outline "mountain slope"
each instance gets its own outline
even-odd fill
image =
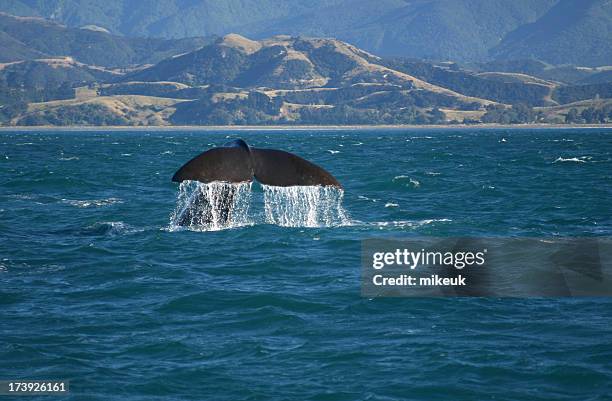
[[[70,58],[56,59],[41,59],[7,63],[0,67],[0,83],[4,83],[6,86],[14,88],[36,88],[40,89],[44,88],[61,86],[63,84],[83,84],[91,82],[99,82],[114,79],[118,74],[99,68],[94,68],[84,64],[77,62]]]
[[[198,0],[107,0],[103,2],[87,0],[15,0],[0,3],[0,9],[10,13],[47,17],[76,28],[93,25],[120,35],[135,36],[179,38],[194,36],[223,35],[232,32],[255,38],[264,38],[280,34],[337,38],[382,56],[396,56],[463,61],[483,61],[493,57],[499,59],[536,58],[553,64],[612,65],[612,48],[607,45],[612,35],[612,3],[606,0],[381,0],[375,2],[370,0]]]
[[[70,56],[83,63],[104,66],[114,67],[145,63],[154,63],[166,57],[195,49],[208,42],[202,38],[196,38],[173,40],[125,38],[89,29],[77,29],[69,28],[45,19],[17,17],[0,13],[0,62],[6,62],[47,57],[61,57]]]
[[[376,54],[461,60],[481,60],[487,57],[488,50],[497,45],[507,33],[536,20],[556,4],[559,0],[345,0],[226,0],[222,1],[208,0],[195,1],[177,0],[108,0],[101,2],[86,0],[16,0],[0,4],[0,10],[25,15],[36,15],[51,18],[73,27],[93,24],[127,36],[146,36],[177,37],[222,35],[233,32],[256,38],[264,38],[279,34],[339,38]]]
[[[376,2],[375,7],[370,0],[345,0],[340,4],[315,10],[311,13],[280,21],[276,21],[267,29],[257,32],[255,36],[275,34],[281,32],[297,35],[330,36],[353,43],[357,46],[383,56],[399,56],[421,58],[464,60],[479,60],[487,57],[488,49],[498,44],[500,39],[508,32],[523,24],[533,21],[551,7],[558,0],[431,0],[411,1],[383,0]]]
[[[22,42],[14,38],[8,34],[0,30],[0,62],[7,62],[45,57],[46,54],[37,50],[33,49]]]
[[[492,50],[492,55],[497,58],[505,59],[520,58],[536,58],[554,64],[571,64],[591,66],[606,65],[612,64],[612,48],[609,43],[612,38],[612,3],[608,0],[562,0],[534,23],[522,26],[507,35],[499,46]]]

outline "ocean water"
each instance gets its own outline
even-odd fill
[[[70,400],[540,400],[609,400],[612,393],[612,300],[604,298],[546,299],[457,298],[439,299],[369,299],[360,297],[360,241],[367,238],[425,236],[610,236],[612,232],[612,131],[608,130],[454,130],[186,132],[0,132],[0,379],[70,379]],[[181,189],[169,179],[182,164],[201,151],[241,137],[251,145],[289,150],[326,168],[343,183],[346,192],[330,200],[326,210],[311,212],[326,194],[284,195],[254,182],[248,212],[233,227],[176,227],[172,219],[181,202]]]

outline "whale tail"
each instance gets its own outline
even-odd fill
[[[285,187],[294,186],[331,186],[342,188],[341,184],[329,173],[322,168],[294,154],[280,150],[251,148],[242,140],[237,140],[223,147],[214,148],[204,152],[192,159],[184,165],[174,174],[172,181],[179,182],[190,180],[208,183],[217,181],[234,183],[249,182],[255,179],[265,185]]]

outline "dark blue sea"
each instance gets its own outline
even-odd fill
[[[590,237],[612,236],[612,131],[595,129],[451,129],[443,130],[304,131],[0,132],[0,379],[69,379],[72,400],[611,400],[612,389],[612,300],[607,298],[551,298],[529,299],[475,298],[364,298],[360,296],[360,249],[362,239],[421,236]],[[179,200],[179,188],[170,178],[183,163],[204,150],[241,137],[254,146],[289,150],[326,168],[345,186],[341,221],[323,224],[271,224],[255,195],[248,224],[217,230],[175,227],[171,221]],[[255,182],[253,194],[264,193]]]

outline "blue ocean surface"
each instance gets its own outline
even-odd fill
[[[502,299],[498,298],[364,298],[360,296],[360,240],[419,236],[602,237],[612,235],[612,130],[597,129],[452,129],[440,130],[254,131],[0,132],[0,379],[70,379],[70,400],[609,400],[612,393],[612,300],[605,298]],[[169,179],[191,156],[242,137],[253,146],[287,150],[325,167],[345,186],[342,222],[329,224],[271,224],[258,197],[254,197],[248,224],[218,231],[176,227],[170,221],[179,201],[179,187]],[[264,190],[255,182],[251,191],[260,197]]]

